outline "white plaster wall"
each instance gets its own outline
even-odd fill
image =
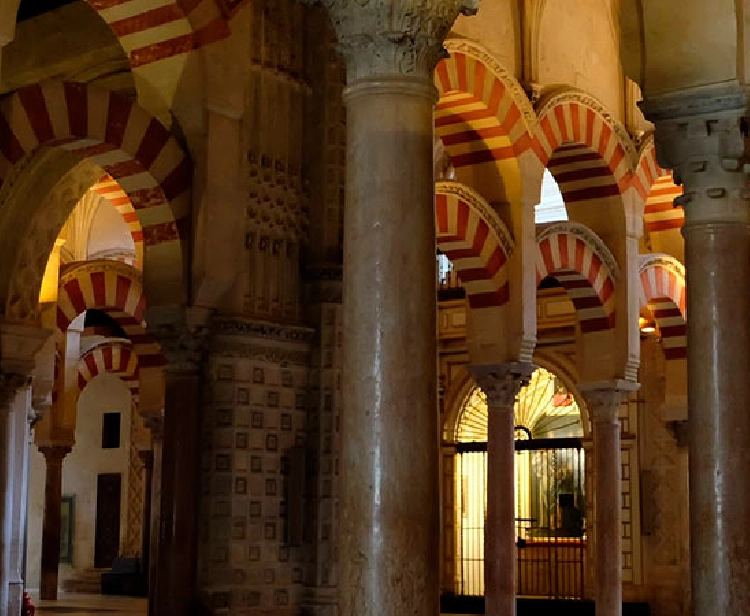
[[[65,459],[63,465],[63,495],[75,494],[73,553],[73,565],[60,565],[60,584],[66,578],[75,576],[76,571],[83,571],[94,567],[94,551],[97,475],[101,473],[122,473],[121,523],[120,540],[122,547],[126,536],[128,480],[131,402],[128,388],[118,377],[108,374],[102,374],[90,382],[79,398],[75,448]],[[27,584],[29,588],[38,588],[40,576],[42,521],[44,499],[45,461],[37,448],[33,447],[31,452],[27,560]],[[121,412],[121,440],[119,449],[101,449],[101,436],[103,416],[104,412]]]
[[[539,69],[540,83],[544,86],[566,84],[580,89],[598,98],[617,119],[623,120],[623,79],[620,64],[616,26],[609,2],[598,0],[547,0],[542,17],[540,30]]]

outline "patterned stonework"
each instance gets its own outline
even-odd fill
[[[298,452],[306,447],[308,366],[310,331],[297,328],[261,327],[251,323],[234,322],[216,327],[211,339],[202,432],[201,460],[200,550],[199,565],[200,586],[207,604],[216,614],[290,614],[298,612],[303,584],[303,559],[301,547],[289,543],[287,535],[291,522],[287,503],[301,495],[288,493],[291,475],[298,472],[292,466]]]

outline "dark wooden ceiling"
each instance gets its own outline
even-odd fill
[[[64,6],[81,0],[21,0],[18,13],[17,21],[24,21]]]

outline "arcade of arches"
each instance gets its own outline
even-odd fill
[[[139,594],[150,615],[435,616],[481,609],[491,616],[515,616],[518,597],[595,603],[598,616],[616,616],[646,607],[653,616],[744,616],[750,613],[750,420],[746,408],[750,347],[747,126],[749,53],[745,3],[726,0],[324,0],[0,0],[0,613],[19,616],[25,589],[53,602],[61,591]]]

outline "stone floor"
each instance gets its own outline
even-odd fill
[[[85,595],[61,594],[58,601],[40,601],[32,595],[34,602],[37,607],[36,616],[50,616],[57,615],[74,616],[95,615],[100,614],[104,616],[144,616],[146,612],[146,600],[121,597]]]

